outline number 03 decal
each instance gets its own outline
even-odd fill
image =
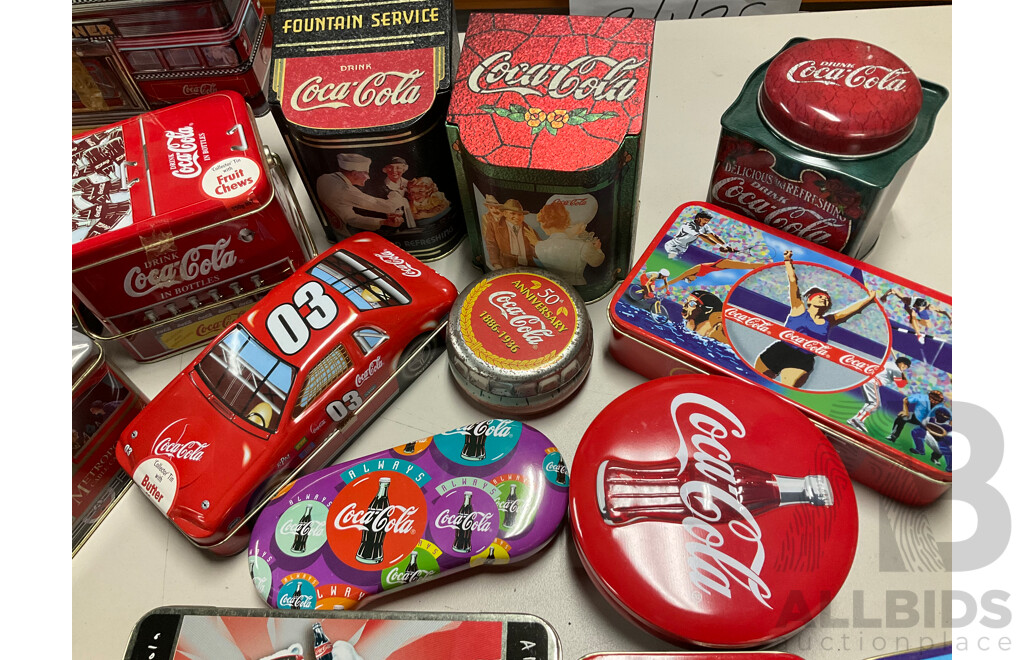
[[[326,294],[322,285],[317,282],[308,282],[297,289],[293,296],[293,303],[283,303],[272,310],[267,317],[266,328],[282,353],[286,355],[293,355],[303,349],[310,340],[312,330],[321,330],[330,325],[337,316],[338,310],[336,303]],[[306,314],[302,313],[302,308],[308,308]]]

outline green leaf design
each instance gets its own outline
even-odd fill
[[[519,112],[513,112],[507,115],[508,119],[509,119],[515,122],[523,122],[527,119],[525,113]]]
[[[592,122],[604,118],[602,113],[597,114],[591,113],[584,116],[583,118],[585,122]]]
[[[587,114],[586,108],[577,108],[569,112],[570,117],[576,117]]]
[[[509,117],[510,113],[509,110],[501,108],[496,108],[494,112],[496,114],[499,116],[505,117]]]
[[[565,123],[568,125],[580,125],[587,122],[584,118],[579,116],[571,116],[566,119]]]
[[[543,127],[551,134],[553,135],[557,135],[557,129],[553,128],[547,121],[545,121],[540,125]]]
[[[617,112],[611,111],[607,111],[603,113],[602,114],[602,118],[607,119],[613,118],[618,116]]]
[[[538,133],[544,128],[544,124],[546,124],[546,122],[532,128],[531,133],[531,134],[535,134],[534,135]]]
[[[527,112],[527,108],[521,105],[515,104],[510,104],[509,109],[512,113],[519,114],[525,114]]]
[[[493,113],[496,109],[496,107],[492,105],[483,105],[478,108],[484,111],[489,113]]]

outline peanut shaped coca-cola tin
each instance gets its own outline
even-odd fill
[[[648,631],[671,642],[723,649],[751,648],[778,642],[797,632],[827,606],[841,588],[853,562],[858,534],[858,515],[852,484],[838,455],[820,431],[796,409],[768,392],[733,378],[687,375],[656,379],[625,392],[603,409],[584,434],[573,461],[570,512],[573,534],[582,563],[602,594],[628,619]]]
[[[294,481],[281,489],[256,520],[249,548],[250,574],[259,593],[272,606],[289,609],[354,609],[384,593],[448,573],[491,564],[499,565],[524,559],[544,547],[562,526],[568,500],[569,477],[560,453],[548,438],[534,428],[517,421],[499,419],[481,421],[333,466]]]
[[[952,306],[950,296],[705,203],[688,203],[676,208],[610,302],[608,314],[613,329],[611,351],[619,361],[647,377],[693,372],[733,376],[770,391],[799,408],[832,439],[853,478],[901,502],[920,505],[933,501],[951,485]]]
[[[511,14],[472,14],[469,21],[446,123],[475,265],[486,271],[526,266],[550,269],[576,287],[588,303],[605,295],[628,270],[634,236],[647,92],[654,33],[654,20],[609,17]]]
[[[314,253],[311,239],[279,159],[262,145],[249,108],[237,92],[221,92],[152,112],[72,138],[72,274],[73,312],[84,316],[83,327],[91,327],[93,338],[119,339],[130,355],[141,362],[159,359],[210,341],[268,290],[303,265]]]

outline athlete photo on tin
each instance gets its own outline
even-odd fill
[[[709,337],[724,344],[728,341],[723,328],[724,324],[722,317],[723,301],[712,292],[699,289],[689,292],[683,306],[682,316],[684,325],[687,329],[703,337]]]
[[[937,316],[942,314],[948,321],[952,321],[951,314],[946,311],[933,307],[930,301],[922,297],[914,297],[895,288],[891,288],[879,298],[884,303],[890,295],[894,297],[901,303],[907,316],[907,320],[915,335],[918,342],[924,345],[926,337],[932,337],[935,332]]]
[[[712,215],[705,211],[700,211],[691,218],[683,220],[675,236],[668,240],[664,248],[670,258],[677,258],[696,242],[701,241],[726,253],[734,252],[735,248],[730,247],[725,240],[710,230],[707,225],[712,219]]]
[[[735,351],[756,373],[785,387],[810,391],[839,391],[861,386],[879,371],[890,347],[890,329],[884,312],[877,300],[877,291],[870,291],[854,277],[829,267],[807,262],[794,263],[792,250],[783,250],[783,262],[769,265],[754,271],[736,283],[725,302],[726,334]]]

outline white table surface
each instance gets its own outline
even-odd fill
[[[644,250],[670,212],[680,203],[705,198],[722,115],[754,67],[771,57],[790,37],[851,37],[880,45],[899,55],[922,77],[952,89],[951,7],[930,7],[664,22],[657,23],[634,259]],[[806,658],[865,658],[950,637],[950,620],[943,620],[941,591],[951,589],[950,558],[934,550],[952,538],[950,493],[924,509],[905,508],[856,483],[861,528],[856,558],[847,582],[826,614],[776,650],[789,651]],[[150,609],[164,605],[265,606],[250,582],[244,553],[224,559],[193,548],[134,487],[72,561],[73,658],[122,658],[133,625]],[[545,551],[519,565],[468,572],[398,593],[370,605],[374,610],[523,612],[547,619],[560,637],[563,658],[571,660],[600,651],[667,651],[675,648],[628,623],[607,604],[586,576],[567,529]],[[932,138],[918,157],[868,262],[945,292],[952,292],[951,102],[940,111]],[[489,416],[460,397],[443,358],[436,361],[342,456],[351,459]],[[594,417],[615,397],[645,380],[608,355],[607,297],[590,305],[596,348],[592,371],[579,395],[565,407],[529,422],[551,437],[571,465],[579,440]],[[107,345],[108,354],[150,398],[193,359],[198,350],[149,365],[137,365],[116,346]],[[265,141],[281,155],[321,250],[328,245],[273,121],[268,115],[257,122]],[[469,264],[469,246],[464,242],[455,253],[432,265],[461,288],[480,275]],[[879,531],[896,529],[912,536],[931,560],[910,559],[910,570],[892,570],[908,540]],[[916,599],[915,617],[899,617],[899,599]]]

